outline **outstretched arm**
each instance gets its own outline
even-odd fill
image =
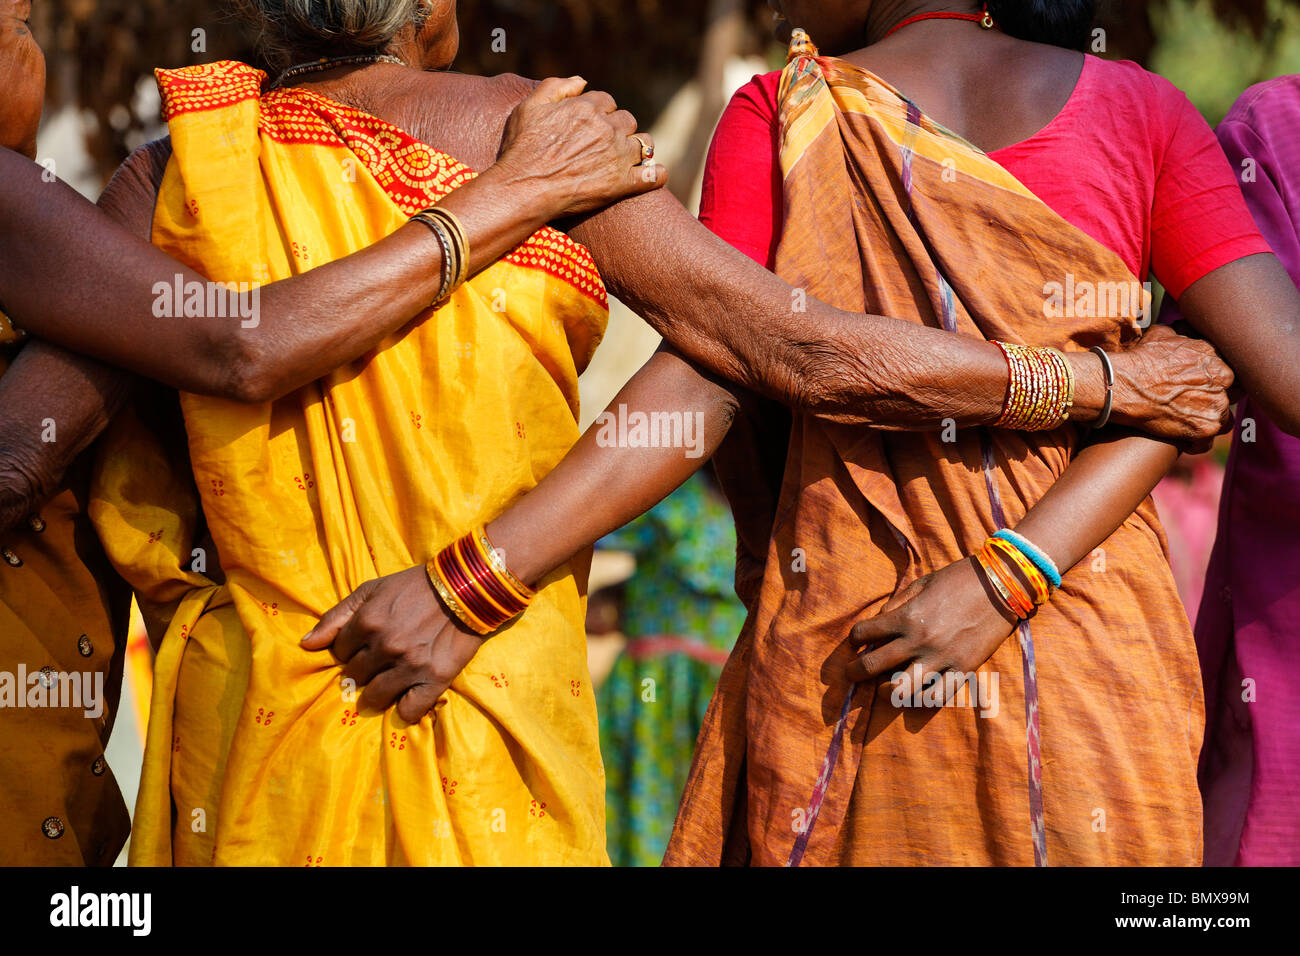
[[[29,343],[0,384],[0,532],[33,510],[58,487],[69,464],[95,439],[124,400],[136,372],[183,390],[251,402],[270,401],[356,358],[426,309],[440,287],[442,247],[425,226],[413,223],[356,255],[262,289],[256,326],[209,316],[162,320],[154,317],[155,284],[205,281],[149,244],[155,200],[171,152],[165,140],[138,151],[120,170],[95,209],[60,182],[47,180],[43,168],[0,148],[0,304],[20,327],[46,340]],[[459,215],[471,240],[471,273],[491,264],[554,216],[583,211],[618,197],[661,187],[665,173],[658,167],[648,179],[639,167],[640,144],[626,135],[636,128],[631,116],[604,108],[607,97],[581,93],[582,81],[554,80],[542,85],[511,115],[500,160],[441,204]],[[52,420],[59,440],[43,440]],[[60,345],[111,364],[59,350]]]
[[[362,355],[429,308],[440,287],[442,247],[427,227],[409,223],[369,248],[296,277],[261,288],[257,324],[236,318],[201,316],[161,320],[155,317],[156,286],[206,281],[147,243],[147,235],[128,236],[62,183],[43,181],[43,169],[11,152],[0,150],[0,286],[0,305],[16,325],[45,340],[186,391],[260,403],[279,397]],[[470,240],[472,274],[492,264],[550,220],[580,213],[663,185],[663,174],[646,179],[635,165],[641,158],[630,115],[595,108],[579,80],[548,80],[512,114],[500,160],[438,204],[460,217]],[[150,220],[161,169],[156,149],[141,156],[111,185],[103,204],[121,221]]]
[[[805,312],[791,309],[793,287],[704,228],[666,191],[618,203],[571,230],[591,250],[612,292],[646,319],[682,355],[710,373],[800,410],[813,412],[831,420],[897,430],[938,430],[946,418],[963,427],[993,424],[1001,415],[1007,384],[1007,366],[1000,350],[989,342],[887,317],[844,312],[808,297]],[[1170,415],[1170,405],[1180,395],[1205,385],[1205,354],[1186,340],[1163,340],[1113,355],[1116,379],[1112,421],[1179,442],[1202,441],[1216,433],[1221,410],[1215,401],[1182,415]],[[1078,386],[1072,420],[1084,426],[1098,420],[1106,394],[1097,358],[1087,353],[1069,353]]]
[[[582,219],[565,223],[563,228],[589,248],[611,292],[645,318],[680,354],[708,373],[798,409],[836,420],[898,430],[938,430],[948,418],[961,427],[992,424],[1000,417],[1007,384],[1007,365],[996,345],[887,317],[844,312],[808,297],[805,311],[793,310],[794,288],[714,235],[665,190],[625,200]],[[1203,440],[1217,431],[1219,409],[1203,406],[1184,417],[1168,413],[1171,400],[1204,384],[1203,356],[1185,344],[1166,342],[1155,348],[1132,349],[1114,356],[1116,379],[1113,421],[1180,442]],[[499,147],[505,116],[534,86],[522,77],[506,76],[485,80],[457,76],[458,88],[473,84],[473,108],[460,117],[445,116],[429,130],[471,165],[489,163]],[[1071,354],[1078,386],[1072,420],[1085,425],[1097,420],[1106,401],[1099,363],[1093,355]]]

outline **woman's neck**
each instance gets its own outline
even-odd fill
[[[865,43],[869,46],[879,42],[886,38],[892,30],[910,18],[927,14],[943,12],[969,14],[980,12],[982,5],[972,0],[904,0],[877,0],[870,8],[864,32]]]

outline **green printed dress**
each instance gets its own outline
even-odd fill
[[[628,643],[597,695],[601,748],[607,775],[607,828],[609,857],[615,866],[658,866],[663,857],[691,763],[696,740],[719,673],[745,621],[745,609],[734,593],[735,532],[729,507],[707,476],[698,472],[679,490],[642,517],[602,540],[600,548],[630,552],[637,558],[637,574],[626,584],[623,623]]]

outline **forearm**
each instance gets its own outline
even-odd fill
[[[251,382],[244,389],[244,400],[263,401],[275,399],[365,354],[431,306],[441,286],[444,254],[440,243],[425,225],[413,222],[375,244],[348,257],[262,290],[262,320],[252,339],[242,343]],[[471,277],[490,267],[545,224],[549,207],[540,193],[526,194],[490,169],[437,204],[459,217],[468,239]],[[236,327],[228,333],[242,341],[249,333]]]
[[[1113,434],[1104,433],[1080,451],[1046,495],[1032,507],[1015,529],[1049,556],[1064,575],[1113,534],[1165,476],[1179,457],[1179,450],[1171,444],[1130,432],[1118,431]]]
[[[503,551],[513,572],[527,582],[536,582],[582,550],[651,508],[683,483],[710,459],[729,428],[738,403],[728,388],[696,372],[683,358],[665,350],[655,355],[609,405],[613,416],[660,412],[681,415],[683,440],[678,447],[632,447],[603,440],[612,434],[593,424],[563,461],[530,492],[488,526],[488,533],[495,547]]]
[[[573,227],[572,234],[590,248],[612,292],[641,315],[688,359],[717,375],[797,408],[835,420],[901,430],[937,430],[949,418],[959,427],[992,424],[1001,415],[1009,371],[1000,349],[986,342],[895,319],[844,312],[813,299],[797,300],[791,286],[714,236],[665,192],[625,201]],[[1095,357],[1071,355],[1077,382],[1074,420],[1086,424],[1096,419],[1106,399]]]
[[[0,533],[34,512],[58,489],[70,464],[95,440],[129,396],[133,381],[128,374],[71,354],[39,341],[28,344],[0,380]]]
[[[1214,271],[1189,288],[1178,303],[1183,315],[1197,330],[1208,338],[1235,372],[1237,383],[1245,388],[1251,398],[1288,434],[1300,436],[1300,341],[1300,292],[1277,257],[1265,254],[1245,258]]]
[[[0,244],[4,265],[0,273],[0,302],[17,325],[50,342],[187,391],[249,401],[270,401],[364,354],[428,307],[441,285],[442,248],[426,226],[411,223],[365,250],[297,277],[260,289],[256,316],[155,318],[158,285],[204,283],[206,279],[149,245],[136,227],[128,234],[62,184],[41,182],[40,167],[0,150],[0,170],[7,185],[0,197]],[[547,218],[544,204],[484,175],[444,201],[463,221],[470,238],[473,271],[484,268],[530,234]],[[114,207],[116,218],[139,218],[141,202],[152,210],[152,199],[141,195]]]

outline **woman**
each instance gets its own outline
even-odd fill
[[[0,635],[0,774],[7,782],[0,796],[0,863],[112,865],[129,832],[129,816],[103,754],[116,713],[130,594],[99,546],[87,515],[93,456],[84,453],[133,389],[130,375],[25,337],[0,311]],[[125,233],[32,163],[43,98],[45,60],[28,27],[29,2],[0,2],[0,78],[6,93],[0,113],[0,176],[5,184],[0,231],[0,305],[23,327],[178,387],[241,401],[281,394],[366,351],[420,313],[437,291],[442,252],[434,235],[421,223],[405,226],[373,248],[310,274],[260,289],[251,312],[191,313],[185,322],[159,323],[159,290],[208,288],[201,275]],[[662,184],[662,169],[646,178],[639,143],[626,137],[626,117],[588,110],[576,81],[550,83],[521,111],[500,162],[456,196],[482,265],[549,220]],[[540,183],[529,165],[539,161],[551,171]]]
[[[765,582],[752,610],[750,656],[724,678],[667,859],[678,864],[749,854],[756,862],[825,863],[1198,864],[1201,808],[1193,785],[1203,703],[1187,625],[1164,559],[1162,534],[1147,501],[1028,623],[1007,643],[1007,624],[981,622],[963,583],[978,573],[968,559],[983,529],[1011,526],[1069,568],[1100,544],[1047,519],[1055,498],[1078,477],[1069,471],[1044,495],[1059,449],[1081,463],[1105,447],[1076,450],[1071,436],[1047,435],[1026,447],[982,439],[957,452],[966,474],[926,465],[946,450],[890,438],[878,459],[796,419],[781,502],[785,509],[798,477],[825,460],[879,460],[899,488],[902,513],[861,478],[774,515]],[[1295,300],[1237,197],[1232,175],[1200,118],[1178,92],[1129,64],[1110,64],[1024,39],[1051,39],[1077,50],[1091,25],[1090,3],[992,3],[984,10],[957,10],[976,23],[941,16],[961,4],[789,2],[779,5],[789,23],[805,26],[842,60],[795,48],[778,93],[774,77],[760,78],[737,99],[714,144],[712,224],[724,237],[778,239],[774,267],[788,277],[815,269],[814,219],[839,215],[851,187],[839,170],[860,171],[873,198],[913,203],[910,220],[867,222],[838,255],[847,258],[883,237],[921,235],[933,246],[908,258],[946,278],[968,308],[986,292],[992,257],[978,249],[967,262],[953,259],[964,225],[988,203],[1011,233],[1097,237],[1091,261],[1121,260],[1120,269],[1144,278],[1149,263],[1261,401],[1278,360],[1264,351],[1271,333],[1294,341]],[[739,701],[765,699],[800,672],[786,657],[823,659],[843,620],[809,604],[815,583],[798,599],[782,591],[776,564],[795,542],[854,523],[861,494],[907,542],[901,551],[883,534],[862,545],[879,555],[854,568],[856,581],[878,581],[886,613],[856,625],[850,644],[863,653],[841,671],[855,685],[749,714],[743,725],[726,715]],[[980,679],[1000,676],[999,712],[935,706],[912,687],[882,687],[877,678],[899,671],[966,674],[976,668]],[[1287,309],[1277,325],[1234,334],[1228,289],[1247,290],[1260,268]],[[1172,452],[1136,438],[1128,451],[1142,497],[1172,462]],[[1083,342],[1112,330],[1082,310],[1063,314],[1033,334]],[[746,766],[728,781],[700,772],[739,740],[750,742]],[[842,705],[809,753],[789,752],[791,736]],[[1137,154],[1116,155],[1111,130],[1137,125],[1146,132]],[[1037,271],[1011,263],[1004,288],[1038,283]],[[752,153],[779,129],[781,149],[768,166]],[[1059,273],[1090,271],[1078,253],[1057,259]],[[908,168],[901,191],[882,176],[900,159]],[[947,189],[947,154],[965,181]],[[784,222],[769,200],[775,183],[785,202]],[[898,273],[865,267],[867,285]],[[832,182],[812,186],[811,170],[827,170]],[[944,49],[944,72],[931,69],[934,49]],[[983,14],[1002,25],[1002,33],[976,25]],[[736,802],[716,807],[730,785]],[[749,832],[727,834],[739,817]],[[958,134],[988,151],[962,146]],[[820,584],[834,589],[834,570]]]
[[[193,462],[169,472],[175,446],[127,416],[104,452],[95,505],[98,528],[142,599],[167,617],[134,854],[149,862],[196,861],[602,859],[599,776],[588,679],[546,682],[558,667],[581,668],[577,583],[556,559],[546,601],[515,633],[524,650],[503,646],[467,671],[435,725],[420,719],[442,692],[433,679],[389,715],[359,714],[352,684],[337,685],[337,669],[285,646],[333,600],[380,567],[404,565],[474,515],[491,514],[528,489],[572,441],[573,377],[600,324],[599,286],[582,265],[584,252],[545,232],[535,244],[463,288],[436,327],[411,330],[374,356],[278,402],[268,401],[348,360],[336,350],[244,387],[245,409],[201,396],[220,391],[192,370],[164,369],[159,378],[181,387]],[[129,228],[222,279],[310,268],[398,227],[392,190],[411,186],[400,207],[474,186],[461,164],[412,140],[403,126],[487,169],[497,156],[507,121],[531,86],[515,78],[484,80],[402,67],[445,68],[455,47],[454,5],[395,2],[356,20],[353,6],[263,3],[268,37],[304,58],[343,52],[347,61],[310,62],[290,76],[300,87],[266,93],[256,72],[232,63],[162,75],[178,153],[169,160],[166,144],[138,153],[103,200]],[[790,287],[707,236],[674,202],[625,203],[573,228],[591,244],[612,286],[706,366],[799,406],[905,428],[994,421],[1002,412],[1007,374],[995,347],[891,320],[849,315],[809,299],[806,312],[792,312]],[[1224,405],[1219,367],[1207,348],[1169,339],[1117,357],[1116,412],[1171,438],[1202,437],[1216,430]],[[35,295],[14,284],[4,301],[21,300],[23,324],[55,340],[153,375],[160,360],[39,313]],[[641,377],[659,401],[710,409],[714,444],[727,411],[718,389],[667,353]],[[483,696],[510,686],[506,662],[526,666],[542,651],[548,659],[525,672],[546,685],[508,713]],[[434,669],[451,683],[480,643],[444,627],[433,644]],[[1095,421],[1107,401],[1096,359],[1078,355],[1078,415]],[[496,754],[462,782],[458,768],[476,751],[445,742],[460,732]],[[576,280],[549,287],[534,268],[559,248]],[[249,165],[262,147],[268,157],[303,151],[312,161],[278,163],[264,176]],[[589,119],[632,129],[599,97],[583,103]],[[528,306],[551,287],[558,329]],[[453,428],[456,421],[479,422],[491,437],[478,443]],[[347,809],[326,821],[297,812],[307,803]],[[193,354],[178,323],[163,322],[156,330]],[[522,820],[538,837],[498,840],[501,825],[516,833]],[[419,376],[435,359],[467,374]],[[766,333],[758,336],[729,315],[752,315]],[[533,647],[526,634],[550,627],[556,636]],[[563,780],[555,771],[560,751],[575,755]],[[273,199],[319,194],[308,217],[295,199]],[[387,165],[394,155],[419,158],[420,168]],[[83,395],[82,419],[97,415],[96,397]],[[365,684],[367,654],[346,677]],[[428,303],[441,283],[434,281],[411,298]],[[421,486],[426,474],[441,474],[441,493]],[[312,143],[294,142],[300,121],[314,133]],[[626,502],[643,509],[654,501],[643,491]],[[314,749],[320,739],[342,748],[324,756]],[[221,109],[195,109],[215,94]],[[261,197],[229,207],[226,196]],[[446,776],[442,796],[428,782]],[[677,272],[682,256],[697,269]]]
[[[1147,495],[1173,462],[1178,449],[1110,429],[1086,444],[1072,426],[1028,434],[958,428],[950,437],[856,428],[799,411],[776,466],[785,470],[772,509],[770,485],[754,479],[763,449],[746,449],[740,535],[766,555],[749,622],[714,697],[667,860],[676,863],[1198,863],[1201,813],[1194,779],[1203,713],[1194,652]],[[1249,219],[1223,158],[1183,97],[1142,71],[1013,37],[1064,25],[1071,47],[1092,22],[1088,5],[991,6],[1007,33],[977,27],[980,11],[956,11],[965,21],[935,22],[945,5],[825,1],[786,9],[851,60],[818,57],[800,43],[783,78],[780,137],[775,103],[732,149],[742,160],[714,172],[715,189],[729,188],[728,225],[758,212],[758,254],[776,247],[777,272],[839,305],[902,313],[966,342],[994,336],[1077,348],[1131,337],[1131,315],[1097,309],[1096,290],[1129,287],[1152,260],[1197,327],[1233,359],[1241,381],[1291,431],[1300,431],[1299,374],[1284,358],[1296,341],[1300,298]],[[518,579],[530,581],[691,470],[678,454],[603,450],[593,435],[521,502],[486,527]],[[325,616],[308,646],[329,644],[358,676],[385,675],[374,702],[429,700],[420,665],[423,646],[414,635],[453,627],[416,568],[370,584]],[[1050,600],[1012,600],[1015,582],[985,564],[989,535],[1014,528],[1046,568],[1074,569]],[[985,144],[1008,162],[1045,152],[1051,164],[1017,168],[1088,228],[1063,217],[969,141]],[[1091,130],[1083,117],[1126,120],[1145,102],[1149,134],[1138,151],[1109,124]],[[961,133],[961,140],[857,63],[860,59],[896,79]],[[957,709],[950,674],[1002,692]],[[627,387],[615,404],[653,408],[654,371]],[[1053,303],[1051,282],[1095,295]],[[790,218],[763,233],[764,201]],[[722,126],[715,156],[723,154],[743,103]],[[627,489],[618,503],[599,501],[600,486]],[[1053,183],[1085,190],[1070,198],[1051,193]],[[933,70],[933,49],[944,49],[946,71]],[[1243,304],[1256,319],[1248,328],[1237,320]],[[749,99],[768,102],[769,81]]]
[[[1240,405],[1211,561],[1196,626],[1207,705],[1207,734],[1199,772],[1205,807],[1206,865],[1294,866],[1300,863],[1300,810],[1296,795],[1300,780],[1300,719],[1293,691],[1294,676],[1300,668],[1300,593],[1296,546],[1300,531],[1294,491],[1300,481],[1300,445],[1248,397]],[[1233,166],[1240,170],[1241,188],[1258,225],[1296,283],[1300,285],[1300,183],[1288,158],[1300,145],[1300,76],[1288,76],[1248,89],[1218,128],[1218,137]]]

